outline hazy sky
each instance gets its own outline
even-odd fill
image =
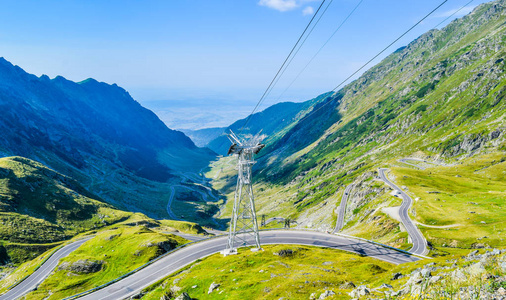
[[[163,0],[157,1],[99,0],[17,1],[3,1],[0,13],[0,55],[29,72],[37,75],[46,74],[52,78],[59,74],[76,82],[91,77],[110,83],[116,83],[126,89],[139,101],[157,100],[214,99],[253,102],[259,98],[318,6],[321,1],[303,0]],[[307,99],[329,90],[432,9],[443,0],[364,0],[355,13],[288,92],[280,99],[298,101]],[[273,104],[289,83],[360,0],[334,0],[325,16],[265,104]],[[470,0],[449,0],[435,15],[387,52],[390,53],[433,27]],[[476,0],[456,16],[461,16],[483,1]]]

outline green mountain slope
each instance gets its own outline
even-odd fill
[[[206,146],[220,155],[226,155],[230,146],[230,142],[226,136],[232,129],[235,133],[239,133],[246,135],[250,134],[255,135],[261,131],[266,137],[266,142],[277,139],[281,134],[302,118],[315,105],[324,99],[328,94],[323,94],[313,99],[300,103],[284,102],[273,105],[262,111],[252,115],[246,124],[247,118],[239,120],[221,131],[220,135],[209,142]],[[197,132],[206,132],[207,128]]]
[[[506,40],[506,1],[502,0],[481,5],[468,15],[451,23],[443,29],[429,31],[405,47],[399,49],[351,83],[313,108],[314,112],[279,131],[260,154],[255,169],[257,183],[256,187],[259,215],[294,217],[304,227],[331,229],[335,221],[336,207],[339,203],[345,186],[353,182],[356,186],[351,195],[346,213],[346,232],[372,238],[398,246],[406,246],[407,236],[396,221],[382,211],[382,207],[400,205],[397,199],[388,195],[390,189],[375,177],[377,167],[406,166],[396,160],[407,157],[420,157],[439,164],[431,166],[445,173],[446,164],[460,165],[479,161],[487,167],[501,161],[506,154],[506,100],[505,52]],[[231,198],[234,179],[227,170],[226,159],[213,165],[215,170],[225,168],[215,181],[215,185]],[[502,185],[490,185],[490,194],[485,190],[480,196],[491,201],[506,202]],[[466,241],[460,234],[454,234],[456,240],[467,247],[478,241],[476,235]],[[464,208],[469,197],[457,197],[451,205]],[[416,221],[425,222],[427,217],[420,218],[416,213],[423,202],[415,203],[413,217]],[[424,194],[411,194],[415,198],[424,198],[430,190],[424,190]],[[437,235],[442,236],[448,230],[439,227]],[[442,218],[438,218],[434,225],[445,225]],[[442,245],[447,243],[434,238],[431,242]],[[394,173],[399,177],[406,176],[397,168]],[[488,225],[477,222],[472,224],[473,228]],[[446,187],[443,176],[437,186]],[[224,209],[224,216],[231,212],[228,204]],[[484,171],[485,178],[498,175]],[[496,158],[494,163],[487,158],[488,153]],[[438,205],[450,207],[450,203],[441,201]],[[213,171],[208,175],[215,176],[218,172]],[[483,189],[473,184],[470,188]],[[461,168],[468,173],[471,168]]]
[[[49,248],[55,247],[54,243],[69,239],[82,232],[106,226],[126,219],[134,214],[118,210],[102,201],[99,197],[88,192],[74,180],[50,169],[34,161],[20,157],[0,158],[0,224],[0,242],[5,251],[2,261],[17,264],[33,257]]]
[[[59,76],[53,79],[45,75],[37,77],[10,63],[0,57],[0,157],[9,156],[20,156],[32,159],[75,179],[88,190],[114,206],[125,210],[141,212],[153,217],[163,218],[169,216],[164,208],[168,202],[162,195],[171,195],[170,186],[183,181],[182,172],[199,172],[215,155],[211,150],[196,147],[192,141],[181,132],[169,129],[154,113],[143,107],[130,96],[128,92],[115,84],[111,85],[91,79],[76,83]]]

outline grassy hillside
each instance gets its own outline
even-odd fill
[[[145,226],[131,226],[119,225],[118,227],[102,231],[89,241],[83,244],[80,248],[61,260],[56,270],[33,292],[26,295],[24,299],[61,299],[101,285],[119,277],[141,266],[162,254],[186,242],[186,240],[174,235],[160,233]]]
[[[241,251],[238,255],[224,257],[218,254],[208,257],[189,266],[185,270],[172,274],[160,282],[145,290],[140,299],[172,299],[184,293],[195,299],[245,299],[245,294],[250,299],[317,299],[327,291],[332,291],[327,299],[491,299],[497,299],[506,284],[506,255],[498,251],[486,253],[482,251],[470,254],[463,252],[442,258],[421,261],[397,266],[370,258],[356,255],[333,249],[288,245],[266,246],[262,252]],[[281,250],[293,250],[292,255],[278,255]],[[214,291],[208,292],[212,283],[219,285]],[[358,291],[368,290],[359,296]]]
[[[345,232],[400,246],[406,246],[407,237],[399,223],[388,214],[383,213],[383,208],[399,205],[394,197],[389,196],[390,189],[377,178],[377,167],[394,167],[399,165],[398,159],[409,157],[423,158],[441,165],[452,164],[461,172],[451,182],[444,176],[431,176],[427,183],[426,173],[405,168],[394,168],[391,175],[398,184],[407,186],[413,197],[423,199],[416,203],[413,218],[423,224],[473,224],[468,232],[483,225],[481,221],[489,218],[492,225],[469,236],[455,228],[422,228],[430,243],[440,246],[452,244],[467,247],[481,243],[483,236],[493,237],[489,244],[497,244],[500,235],[491,229],[500,216],[491,208],[506,201],[499,171],[494,167],[485,168],[478,175],[471,166],[487,161],[490,156],[498,168],[503,167],[500,163],[506,156],[506,87],[505,64],[506,2],[502,0],[480,5],[470,14],[454,21],[441,30],[431,30],[408,45],[399,49],[338,92],[318,103],[308,115],[275,134],[260,154],[254,170],[256,177],[255,191],[259,215],[290,217],[297,220],[300,226],[323,230],[332,228],[344,188],[352,182],[356,187],[351,193],[345,219]],[[421,184],[431,187],[446,187],[451,197],[453,210],[467,210],[470,202],[489,202],[481,216],[441,215],[430,221],[428,217],[435,207],[425,189]],[[235,180],[233,165],[228,158],[215,162],[207,176],[215,179],[214,186],[232,199]],[[449,212],[450,200],[446,199],[441,205],[436,212]],[[229,217],[231,209],[229,201],[223,208],[222,216]],[[450,172],[442,166],[436,170],[442,174]],[[403,176],[414,178],[408,182]],[[480,201],[470,200],[480,196]]]
[[[237,133],[255,135],[261,131],[266,137],[266,143],[279,137],[280,132],[284,131],[291,127],[296,121],[301,119],[316,104],[323,100],[328,94],[323,94],[313,99],[300,103],[286,102],[278,103],[252,115],[246,125],[247,118],[239,120],[221,131],[220,135],[209,142],[206,146],[215,152],[221,155],[226,155],[230,146],[230,142],[226,135],[231,130]],[[204,129],[199,132],[205,132],[209,129]]]
[[[50,169],[37,162],[21,157],[0,158],[0,224],[0,239],[2,246],[6,249],[7,261],[17,264],[35,257],[46,250],[55,246],[54,242],[60,242],[68,239],[82,232],[95,229],[127,219],[131,214],[117,209],[101,201],[99,197],[88,192],[74,180]]]

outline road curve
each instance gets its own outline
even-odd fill
[[[194,261],[224,250],[226,243],[227,235],[211,239],[189,245],[162,258],[136,273],[104,288],[79,298],[83,300],[111,299],[123,299],[139,293],[144,288],[171,274]],[[383,247],[379,245],[370,243],[364,241],[342,236],[309,231],[283,230],[260,231],[261,242],[263,245],[270,244],[292,244],[325,247],[338,249],[372,257],[395,264],[418,261],[420,259],[406,253]],[[247,243],[254,246],[254,241],[252,240]]]
[[[336,233],[342,230],[342,229],[344,225],[344,219],[348,197],[350,192],[353,187],[353,184],[349,184],[346,188],[343,194],[341,202],[338,211],[338,217],[336,223],[336,225],[332,233]]]
[[[386,176],[384,172],[387,169],[381,168],[378,170],[381,181],[382,180],[392,188],[400,193],[403,199],[402,203],[399,210],[399,214],[402,222],[407,231],[410,238],[412,242],[413,246],[409,251],[416,254],[420,255],[424,255],[428,253],[427,242],[418,228],[408,216],[408,211],[413,202],[412,198],[409,196],[401,189],[389,180]]]
[[[41,267],[19,284],[4,294],[0,296],[0,300],[4,300],[17,299],[32,290],[50,274],[54,269],[58,263],[61,258],[65,257],[78,248],[85,242],[93,237],[88,237],[83,239],[76,241],[63,247],[50,256],[50,258],[40,266]]]

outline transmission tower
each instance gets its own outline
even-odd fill
[[[254,157],[265,145],[260,143],[263,138],[258,134],[246,140],[240,140],[232,131],[228,136],[232,144],[227,155],[235,154],[238,158],[238,176],[234,199],[233,212],[229,230],[229,235],[226,249],[223,252],[224,255],[237,254],[237,246],[245,246],[253,241],[256,247],[251,250],[256,251],[261,249],[254,199],[252,180],[252,166],[255,164]]]

